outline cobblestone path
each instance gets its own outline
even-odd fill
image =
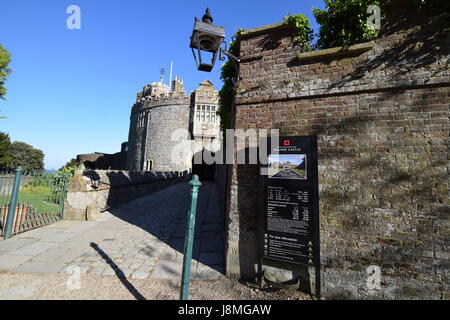
[[[26,232],[4,241],[0,241],[0,270],[12,272],[56,274],[71,272],[78,267],[82,274],[90,274],[137,279],[151,278],[156,279],[180,279],[183,256],[183,248],[190,189],[186,181],[133,201],[105,212],[100,220],[93,222],[64,220],[48,226]],[[218,191],[216,185],[211,183],[203,183],[200,189],[198,205],[192,267],[192,279],[201,279],[212,280],[220,278],[224,270],[224,239],[223,228],[224,220],[220,211]]]

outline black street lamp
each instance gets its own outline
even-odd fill
[[[193,31],[190,40],[190,47],[193,53],[197,68],[200,71],[210,72],[213,68],[218,54],[220,55],[220,59],[223,60],[222,53],[226,55],[234,61],[232,62],[239,62],[239,59],[227,51],[221,48],[222,43],[224,43],[225,35],[225,31],[224,27],[216,26],[212,24],[213,20],[209,8],[207,8],[201,22],[196,17]],[[202,58],[202,51],[212,53],[211,63],[205,63]],[[194,50],[197,49],[197,57]]]

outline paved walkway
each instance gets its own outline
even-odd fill
[[[8,240],[0,241],[0,271],[31,273],[58,274],[73,272],[74,267],[79,267],[82,274],[88,274],[137,279],[180,279],[183,257],[183,247],[190,193],[190,186],[184,182],[107,211],[100,220],[93,222],[64,220],[48,226],[26,232]],[[192,279],[218,280],[224,271],[224,250],[223,217],[220,212],[218,190],[215,184],[204,183],[200,189],[198,204],[192,267]]]

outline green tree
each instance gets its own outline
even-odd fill
[[[7,78],[11,71],[12,70],[8,68],[8,65],[11,60],[10,54],[0,43],[0,98],[5,100],[6,90],[4,86],[5,83]]]
[[[446,0],[410,0],[420,13],[426,13],[431,15],[433,22],[439,26],[443,27],[448,31],[450,31],[450,1]]]
[[[324,0],[326,7],[324,10],[313,7],[313,13],[320,27],[319,38],[316,45],[318,49],[349,45],[370,40],[378,36],[379,31],[371,28],[367,23],[368,14],[366,9],[371,5],[378,5],[381,9],[382,18],[384,18],[383,12],[386,7],[392,4],[400,3],[417,10],[419,16],[425,19],[431,18],[432,22],[446,30],[450,30],[450,1],[446,0],[393,0],[389,1],[373,0]],[[397,17],[393,16],[388,19],[396,19]]]
[[[367,21],[369,14],[367,14],[367,8],[371,5],[376,5],[380,6],[381,1],[377,0],[324,0],[326,6],[325,10],[314,8],[313,13],[320,27],[319,36],[317,43],[317,48],[322,49],[333,47],[345,46],[370,40],[374,38],[378,35],[378,31],[368,26]]]
[[[1,132],[0,133],[0,171],[2,171],[8,169],[9,157],[9,153],[11,142],[8,134]]]
[[[40,150],[33,148],[32,146],[22,142],[13,142],[10,147],[9,156],[9,168],[14,169],[21,165],[25,172],[36,171],[42,171],[44,168],[44,153]]]

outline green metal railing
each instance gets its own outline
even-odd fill
[[[23,173],[21,167],[15,169],[15,173],[7,172],[0,172],[0,234],[4,239],[8,238],[12,235],[53,223],[63,218],[64,206],[68,177],[67,175],[57,172],[48,173],[38,172]]]

